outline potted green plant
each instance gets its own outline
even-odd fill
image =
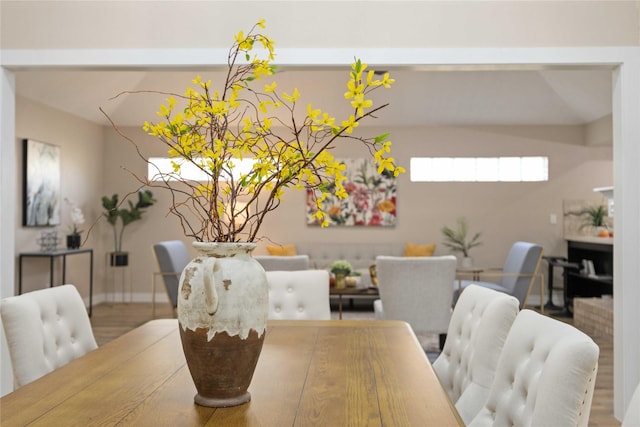
[[[592,228],[606,227],[605,218],[607,215],[607,208],[603,205],[598,205],[585,208],[580,214],[584,217],[584,221],[581,228],[594,227]]]
[[[574,214],[583,217],[583,222],[580,227],[580,230],[587,229],[592,229],[595,235],[606,237],[609,236],[607,223],[605,219],[606,219],[608,212],[606,205],[596,205],[594,206],[589,206]]]
[[[344,260],[337,260],[332,263],[330,269],[331,273],[335,275],[335,284],[336,288],[344,288],[346,285],[345,278],[350,274],[352,270],[352,266],[348,261]]]
[[[445,226],[441,230],[444,236],[444,245],[449,248],[455,253],[461,253],[463,257],[462,263],[463,267],[472,267],[472,260],[469,254],[469,250],[482,244],[480,241],[481,233],[477,233],[470,239],[467,238],[469,230],[468,224],[466,218],[458,218],[455,229]]]
[[[110,197],[102,196],[102,206],[106,211],[104,214],[109,224],[113,227],[114,243],[114,252],[110,253],[110,264],[113,266],[128,266],[128,252],[122,251],[122,243],[125,228],[132,222],[142,219],[143,210],[153,205],[156,202],[151,191],[147,190],[140,190],[138,193],[138,202],[134,205],[131,200],[128,200],[128,208],[121,208],[118,195],[114,194]]]

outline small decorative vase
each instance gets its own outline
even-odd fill
[[[128,266],[128,252],[113,252],[109,254],[110,256],[110,266],[115,267],[124,267]]]
[[[81,243],[81,235],[79,234],[74,234],[70,235],[67,235],[66,238],[67,248],[70,249],[77,249],[80,247]]]
[[[463,257],[462,260],[461,264],[463,268],[472,268],[473,266],[473,259],[470,257]]]
[[[180,279],[177,309],[183,350],[197,393],[194,399],[196,404],[209,407],[224,407],[240,405],[250,400],[249,386],[262,349],[268,312],[268,286],[265,272],[260,263],[251,257],[251,253],[257,246],[253,243],[210,243],[194,242],[198,255],[184,269]]]
[[[342,273],[336,273],[335,276],[335,287],[338,289],[344,289],[346,286],[346,275]]]
[[[347,276],[346,278],[345,276],[345,281],[346,287],[353,287],[353,288],[357,287],[360,281],[360,278],[356,276]]]

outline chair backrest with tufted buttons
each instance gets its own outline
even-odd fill
[[[6,298],[0,302],[0,311],[14,374],[15,388],[20,387],[40,377],[97,348],[84,302],[74,285],[62,285]]]
[[[434,363],[433,367],[465,423],[470,422],[483,406],[489,393],[490,387],[494,377],[498,360],[506,338],[519,310],[519,303],[516,298],[494,290],[475,285],[469,285],[464,289],[454,308],[443,350]]]
[[[589,417],[598,364],[599,348],[590,337],[572,326],[530,310],[522,310],[517,316],[507,337],[496,370],[496,375],[491,387],[487,401],[479,413],[468,425],[472,427],[502,425],[525,426],[587,426]]]
[[[329,273],[325,270],[301,270],[297,271],[266,271],[269,288],[269,319],[278,320],[330,320],[331,316],[329,300]]]
[[[638,384],[630,400],[622,422],[621,427],[640,427],[640,384]]]

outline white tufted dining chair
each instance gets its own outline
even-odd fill
[[[6,298],[0,301],[0,311],[14,374],[14,387],[18,388],[44,375],[97,348],[97,344],[94,338],[89,318],[83,300],[74,285],[62,285]]]
[[[621,427],[640,427],[640,384],[638,384],[630,400],[622,422]]]
[[[325,270],[299,270],[297,271],[267,271],[266,274],[269,287],[269,310],[268,319],[275,320],[331,320],[329,297],[329,273]]]
[[[483,406],[487,398],[495,373],[498,360],[508,333],[519,311],[519,302],[516,298],[494,290],[475,285],[468,285],[462,293],[454,308],[443,350],[432,365],[444,387],[455,404],[461,417],[468,424]]]
[[[517,316],[507,337],[497,365],[495,378],[484,406],[468,426],[472,427],[491,426],[545,426],[564,427],[587,426],[591,407],[598,364],[599,348],[590,337],[572,326],[530,310],[522,310]]]

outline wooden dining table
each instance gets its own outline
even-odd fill
[[[163,319],[151,321],[0,399],[0,423],[3,427],[20,426],[271,426],[458,426],[463,424],[455,408],[439,381],[410,327],[405,322],[368,320],[334,321],[269,321],[263,349],[250,387],[251,401],[239,406],[227,408],[209,408],[196,405],[193,400],[195,390],[181,348],[177,319]]]

